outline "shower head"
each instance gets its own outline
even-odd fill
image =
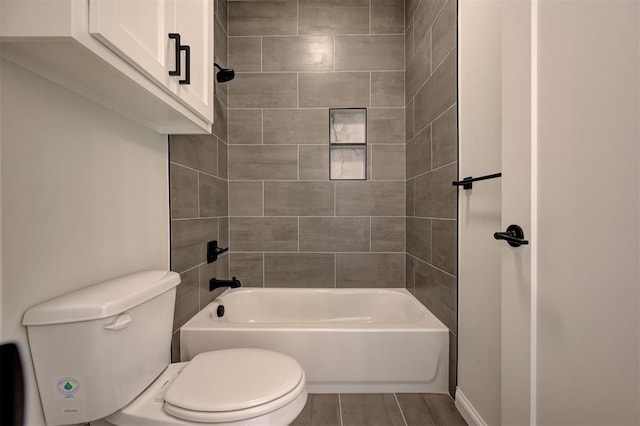
[[[216,78],[219,83],[222,83],[227,82],[235,78],[235,72],[233,69],[229,68],[224,68],[220,67],[217,63],[214,63],[214,66],[220,70],[216,73]]]

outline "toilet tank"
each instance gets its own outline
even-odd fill
[[[83,423],[100,419],[117,411],[129,403],[155,379],[169,363],[176,287],[181,282],[178,273],[163,271],[144,271],[120,277],[84,288],[32,307],[24,314],[23,323],[27,328],[29,343],[45,419],[48,425]]]

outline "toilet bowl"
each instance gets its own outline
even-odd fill
[[[171,364],[147,389],[125,408],[104,419],[109,424],[120,426],[141,425],[205,425],[209,424],[233,426],[248,425],[289,425],[303,409],[307,399],[304,372],[297,361],[287,356],[267,350],[246,348],[215,351],[199,354],[189,362]]]
[[[50,426],[91,423],[123,426],[156,425],[264,425],[281,426],[290,424],[303,409],[307,398],[304,371],[298,362],[289,356],[266,350],[248,348],[228,349],[197,354],[190,362],[169,363],[176,289],[181,280],[177,273],[165,271],[143,271],[93,285],[32,307],[24,314],[23,323],[27,329],[34,368],[46,423]]]

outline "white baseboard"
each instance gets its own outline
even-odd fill
[[[460,388],[456,388],[455,401],[455,405],[458,410],[462,416],[469,426],[487,426],[487,424],[463,393]]]

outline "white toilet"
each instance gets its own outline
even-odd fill
[[[303,409],[307,398],[304,371],[296,360],[279,353],[258,349],[242,348],[207,352],[198,355],[188,362],[170,364],[170,350],[176,289],[180,281],[179,274],[163,271],[148,271],[132,274],[85,288],[30,308],[23,317],[23,325],[27,326],[30,347],[46,422],[49,426],[93,422],[118,425],[289,425]]]

